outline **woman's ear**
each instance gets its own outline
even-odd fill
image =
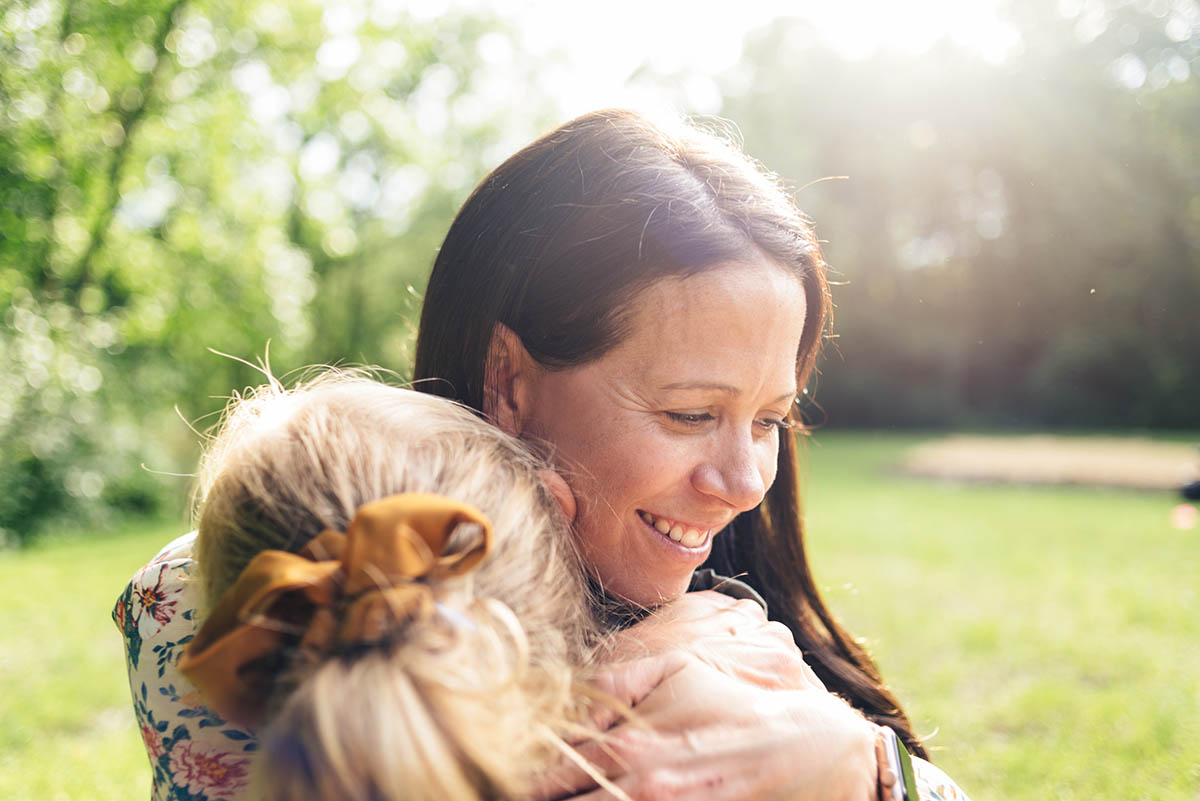
[[[538,473],[561,509],[568,523],[573,523],[577,513],[576,499],[569,486],[559,473],[551,469],[539,469]]]
[[[526,421],[531,411],[532,383],[539,368],[514,331],[498,321],[494,326],[488,349],[485,370],[483,402],[483,412],[492,423],[510,435],[517,436],[523,434]]]

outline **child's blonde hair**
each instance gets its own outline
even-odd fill
[[[261,739],[260,792],[268,799],[368,800],[521,798],[529,792],[532,777],[555,757],[555,736],[573,715],[573,667],[582,664],[596,635],[586,584],[561,513],[537,473],[544,465],[511,438],[450,401],[342,373],[329,373],[287,392],[276,381],[233,401],[203,460],[199,485],[197,559],[210,606],[255,555],[270,548],[296,552],[327,527],[343,532],[362,504],[402,492],[433,492],[475,505],[492,521],[495,545],[483,563],[466,577],[430,581],[439,609],[431,620],[414,622],[386,644],[291,667],[278,683]]]

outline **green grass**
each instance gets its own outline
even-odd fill
[[[941,484],[891,477],[880,471],[918,438],[878,434],[819,434],[811,448],[809,547],[817,578],[830,604],[856,636],[865,638],[920,732],[933,733],[934,759],[977,799],[1200,799],[1200,530],[1178,531],[1170,527],[1168,514],[1177,499],[1168,493]]]
[[[845,624],[869,644],[921,733],[933,733],[934,758],[978,801],[993,799],[1140,799],[1196,801],[1200,788],[1200,532],[1170,529],[1167,514],[1176,501],[1170,495],[1115,491],[950,485],[902,479],[881,471],[918,437],[823,432],[811,447],[809,545],[818,581]],[[26,552],[0,554],[0,798],[15,801],[124,801],[148,796],[149,768],[133,720],[119,639],[108,613],[128,576],[181,529],[175,524],[142,525],[85,541],[48,542]]]
[[[178,524],[135,524],[118,533],[83,540],[47,542],[24,551],[0,554],[0,722],[0,798],[10,801],[94,801],[149,798],[149,764],[134,722],[120,636],[109,614],[128,577],[180,531]]]

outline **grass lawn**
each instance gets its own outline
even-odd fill
[[[121,639],[109,613],[130,575],[179,532],[179,524],[135,524],[117,533],[35,547],[22,552],[0,554],[0,722],[0,798],[9,801],[124,801],[149,798],[149,765],[133,717]]]
[[[919,437],[825,432],[816,436],[808,485],[810,549],[826,598],[855,634],[866,638],[921,733],[934,732],[935,759],[978,801],[993,799],[1141,799],[1193,801],[1200,797],[1200,531],[1177,531],[1167,522],[1175,499],[1166,493],[954,485],[893,477],[879,471]],[[148,797],[149,769],[130,709],[119,636],[108,615],[129,574],[180,531],[178,524],[144,524],[86,541],[61,542],[0,556],[0,798],[15,801],[124,801]]]
[[[936,761],[976,799],[1199,799],[1200,785],[1200,528],[1182,532],[1169,526],[1169,511],[1178,498],[1169,493],[1067,488],[960,485],[881,476],[877,468],[894,460],[917,438],[874,434],[818,434],[811,448],[809,546],[818,581],[831,605],[855,634],[866,639],[921,734],[937,733],[930,741]]]

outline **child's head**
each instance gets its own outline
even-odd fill
[[[290,651],[291,662],[276,681],[262,737],[262,791],[268,799],[422,799],[519,797],[531,776],[554,753],[551,733],[570,713],[572,666],[579,664],[594,633],[585,586],[561,513],[538,475],[542,465],[518,443],[452,402],[362,378],[328,375],[294,391],[266,386],[231,404],[222,427],[203,459],[199,489],[197,558],[210,607],[233,583],[249,562],[265,549],[298,552],[323,530],[345,531],[360,506],[399,493],[433,493],[473,505],[491,521],[492,550],[477,568],[458,578],[424,579],[438,605],[431,617],[415,619],[374,646],[337,650],[312,660]]]

